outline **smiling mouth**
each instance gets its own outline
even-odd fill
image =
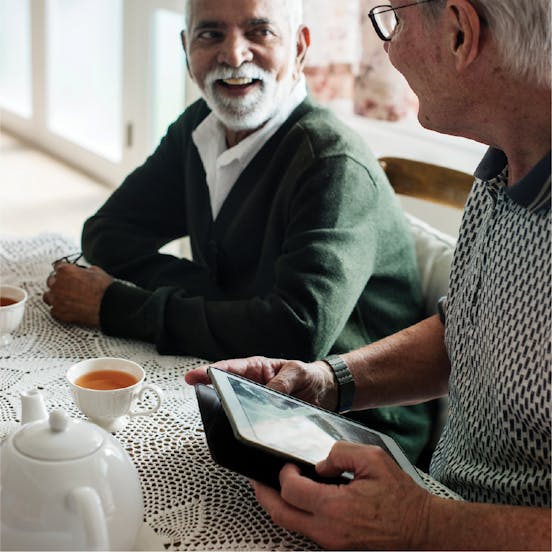
[[[245,87],[250,86],[259,82],[261,80],[247,77],[242,77],[238,78],[221,79],[216,82],[226,87],[230,88],[241,87]]]

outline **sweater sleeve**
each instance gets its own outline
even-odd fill
[[[342,331],[350,316],[355,316],[355,306],[371,275],[377,253],[378,235],[378,217],[385,216],[385,208],[380,201],[380,191],[364,166],[345,154],[329,159],[319,160],[302,179],[284,202],[281,243],[281,249],[272,265],[275,285],[264,295],[241,300],[215,299],[174,286],[164,286],[152,291],[115,283],[108,290],[102,304],[101,315],[102,328],[107,334],[139,338],[155,342],[160,353],[171,354],[187,354],[212,360],[256,354],[290,357],[311,360],[326,354]]]
[[[143,288],[152,290],[164,285],[178,285],[184,292],[192,294],[202,293],[217,297],[221,291],[214,286],[207,270],[196,262],[160,253],[159,249],[171,241],[188,235],[186,215],[187,210],[186,197],[184,193],[183,154],[185,150],[183,127],[190,124],[190,114],[186,113],[172,125],[156,150],[143,165],[131,173],[94,216],[85,222],[82,237],[82,249],[87,260],[101,267],[115,277],[130,281]]]

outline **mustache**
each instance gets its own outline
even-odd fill
[[[244,78],[247,78],[264,81],[268,81],[273,79],[272,74],[264,70],[253,63],[248,62],[237,68],[234,68],[222,65],[217,67],[208,73],[205,78],[206,83],[210,85],[218,80]]]

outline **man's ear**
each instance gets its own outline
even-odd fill
[[[190,67],[187,51],[187,45],[186,34],[184,30],[182,30],[180,34],[181,39],[181,43],[185,54],[185,57],[187,69],[191,79],[194,80]]]
[[[187,53],[187,49],[186,32],[185,30],[181,30],[180,34],[181,42],[184,52]]]
[[[449,51],[455,58],[455,63],[457,71],[462,71],[474,62],[481,53],[482,44],[482,24],[479,15],[472,4],[467,0],[449,0],[446,7],[445,22],[445,26]]]
[[[304,68],[306,55],[311,42],[310,35],[310,29],[302,24],[297,33],[297,43],[296,47],[297,49],[295,77],[298,77]]]

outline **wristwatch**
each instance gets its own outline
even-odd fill
[[[342,413],[350,411],[353,405],[355,390],[355,384],[354,379],[345,361],[339,355],[331,355],[323,359],[330,367],[334,373],[338,384],[338,412]]]

